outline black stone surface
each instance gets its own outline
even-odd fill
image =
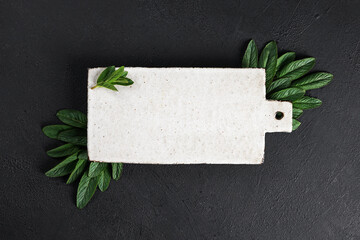
[[[160,1],[154,0],[132,1],[6,1],[0,0],[0,69],[1,73],[0,98],[0,239],[282,239],[360,239],[360,78],[360,1],[269,1]],[[267,134],[265,163],[259,166],[203,165],[160,166],[154,165],[126,165],[121,181],[112,183],[105,193],[97,192],[88,206],[80,211],[75,206],[76,185],[65,185],[65,179],[49,179],[43,173],[59,161],[46,156],[45,151],[58,145],[57,141],[50,140],[41,133],[41,126],[58,122],[55,116],[56,111],[63,108],[86,110],[86,90],[87,68],[114,64],[120,66],[239,67],[245,46],[252,37],[260,46],[270,40],[276,40],[281,53],[293,49],[299,57],[312,56],[317,59],[315,70],[328,71],[335,75],[333,83],[324,89],[311,91],[310,95],[324,100],[321,108],[308,111],[301,117],[302,126],[292,134]]]

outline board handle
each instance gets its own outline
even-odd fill
[[[292,132],[292,103],[290,102],[272,101],[267,100],[266,103],[267,105],[265,114],[267,119],[265,127],[265,132]]]

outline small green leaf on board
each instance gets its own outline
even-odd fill
[[[100,75],[97,80],[97,84],[90,89],[94,89],[98,87],[103,87],[114,91],[118,91],[118,89],[114,86],[117,85],[128,86],[133,84],[134,82],[130,79],[126,77],[128,73],[127,71],[124,71],[124,66],[122,66],[116,70],[114,66],[110,66],[105,69]]]
[[[107,88],[114,91],[118,91],[117,89],[114,85],[107,82],[102,82],[100,83],[96,86]]]
[[[110,66],[106,68],[99,76],[97,80],[97,82],[98,84],[105,81],[115,70],[115,66]]]
[[[126,78],[122,78],[118,80],[116,80],[110,83],[114,84],[112,85],[117,85],[128,86],[133,84],[134,83],[131,79],[124,77]]]

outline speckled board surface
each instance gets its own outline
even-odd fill
[[[265,71],[261,69],[211,68],[138,68],[128,67],[129,76],[135,83],[130,87],[117,86],[118,92],[103,88],[90,89],[96,84],[97,78],[104,68],[90,69],[88,77],[88,153],[90,161],[157,164],[259,164],[263,162],[266,132],[291,132],[292,126],[292,104],[288,102],[270,101],[265,100]],[[279,120],[274,117],[278,111],[283,113],[284,117]]]

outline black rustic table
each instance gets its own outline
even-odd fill
[[[360,56],[360,1],[283,1],[279,0],[247,1],[166,1],[162,0],[118,1],[8,1],[0,0],[0,67],[1,71],[0,98],[0,239],[249,239],[360,239],[360,233]],[[240,67],[242,55],[248,42],[252,37],[262,47],[268,40],[276,40],[281,53],[289,50],[296,51],[298,58],[312,56],[318,61],[314,69],[334,73],[334,81],[324,89],[311,91],[310,95],[324,100],[321,108],[307,111],[301,118],[302,126],[293,133],[267,134],[265,164],[256,166],[238,165],[126,165],[120,181],[111,183],[109,189],[103,193],[98,191],[87,207],[80,211],[75,205],[76,185],[65,185],[66,178],[50,179],[43,174],[59,161],[47,156],[45,152],[59,143],[43,136],[41,128],[48,124],[57,123],[56,111],[63,108],[75,108],[85,112],[87,107],[87,68],[114,65],[157,67]]]

